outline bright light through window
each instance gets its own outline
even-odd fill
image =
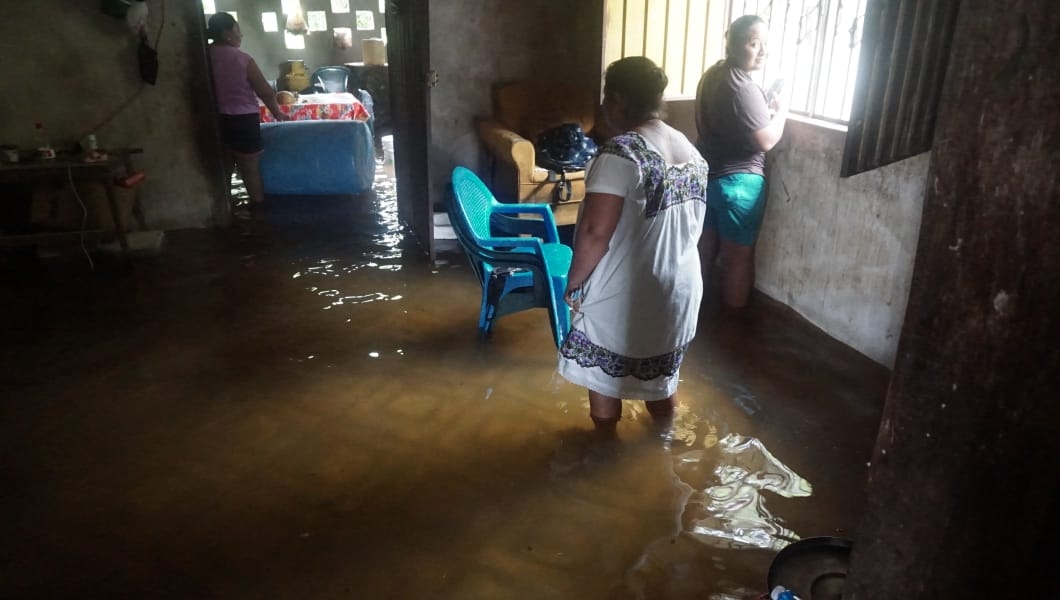
[[[301,35],[295,35],[285,31],[284,33],[285,41],[285,47],[288,49],[305,49],[305,37]]]
[[[263,30],[265,32],[279,32],[277,14],[274,12],[265,12],[261,14]]]

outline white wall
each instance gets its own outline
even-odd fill
[[[892,367],[905,313],[920,225],[929,159],[929,152],[843,180],[838,177],[845,135],[842,131],[789,119],[782,142],[768,156],[769,200],[756,254],[756,288],[786,304],[832,336],[887,367]]]

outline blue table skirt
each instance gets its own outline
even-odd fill
[[[371,131],[367,123],[348,120],[313,120],[261,124],[261,131],[265,150],[261,158],[261,170],[265,193],[281,195],[333,195],[362,193],[372,188],[376,166]]]

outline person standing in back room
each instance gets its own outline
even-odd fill
[[[768,49],[768,34],[766,23],[758,16],[746,15],[734,20],[726,35],[726,58],[707,69],[699,82],[696,98],[697,147],[709,164],[708,215],[700,248],[705,280],[709,285],[711,270],[717,260],[721,270],[721,300],[725,307],[742,308],[747,304],[754,281],[754,249],[765,209],[766,193],[764,165],[765,154],[781,140],[787,116],[787,106],[777,98],[768,101],[763,91],[751,78],[751,72],[764,68]]]
[[[240,49],[242,35],[238,24],[229,13],[220,12],[212,15],[208,20],[207,35],[212,41],[209,51],[219,115],[220,131],[225,150],[226,182],[230,185],[233,167],[237,165],[250,198],[252,210],[259,210],[264,205],[264,191],[258,162],[263,149],[260,127],[258,97],[278,121],[289,121],[290,117],[280,109],[274,91],[253,59]]]

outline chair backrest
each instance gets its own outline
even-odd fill
[[[495,201],[492,194],[488,188],[475,173],[464,167],[458,166],[453,170],[452,179],[455,207],[458,216],[463,219],[464,230],[480,240],[491,237],[490,222],[493,205]]]
[[[311,84],[319,84],[326,92],[333,93],[344,93],[348,91],[348,87],[349,70],[343,66],[327,66],[317,68],[313,73],[311,79]]]

